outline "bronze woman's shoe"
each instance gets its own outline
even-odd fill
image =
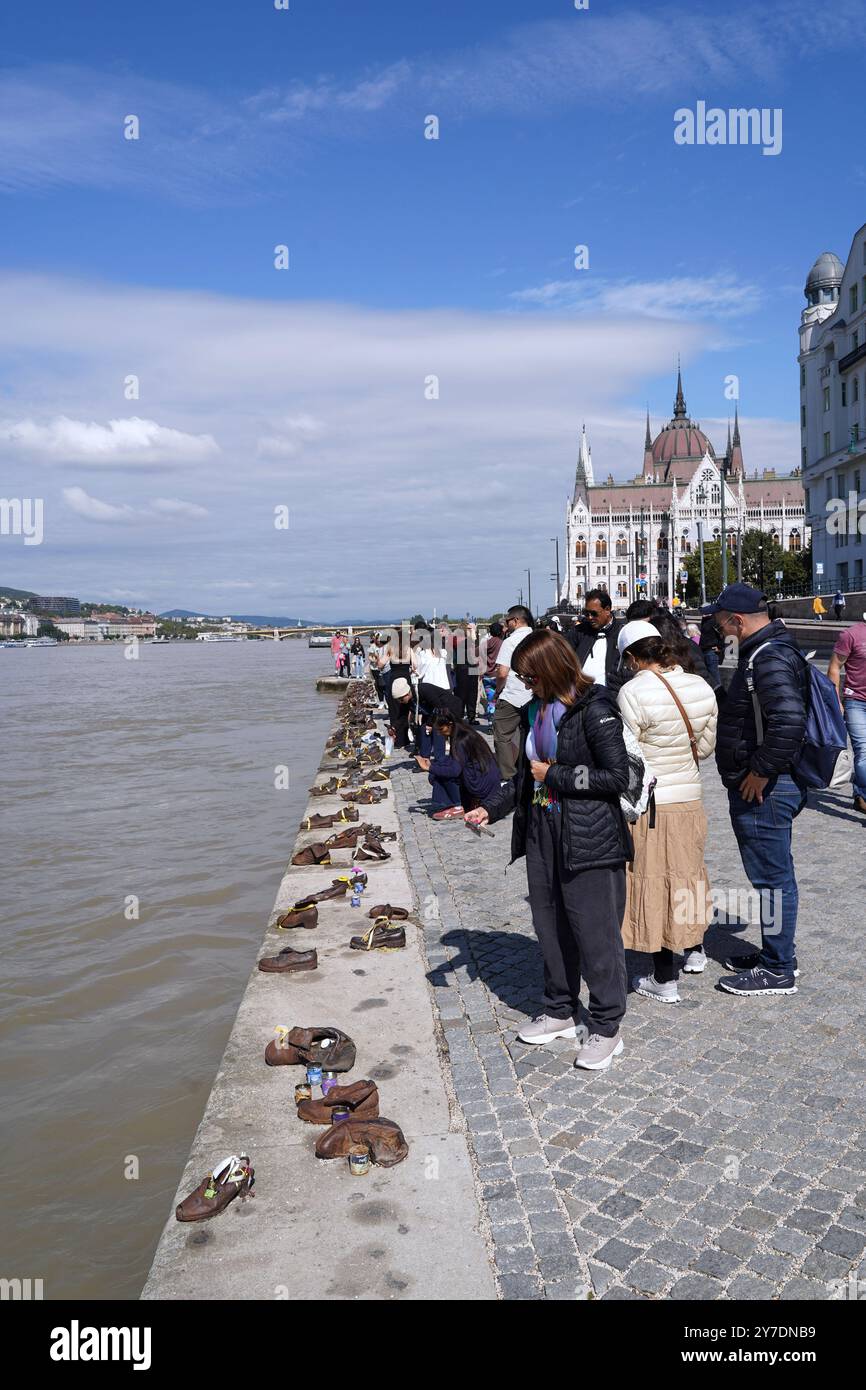
[[[387,781],[390,776],[390,772],[382,768],[376,768],[366,774],[368,782],[378,782]]]
[[[248,1156],[231,1156],[218,1165],[176,1208],[176,1219],[180,1222],[194,1222],[208,1219],[219,1214],[239,1195],[244,1199],[253,1194],[254,1172]]]
[[[331,1126],[317,1141],[315,1151],[317,1157],[324,1159],[347,1156],[350,1148],[356,1144],[366,1145],[373,1162],[383,1167],[393,1166],[405,1159],[409,1151],[405,1138],[399,1126],[394,1122],[385,1118],[357,1119],[350,1117]]]
[[[325,844],[326,849],[350,848],[354,849],[357,846],[359,834],[361,834],[361,828],[352,828],[341,831],[329,836]]]
[[[348,778],[339,777],[341,778],[333,777],[322,784],[315,785],[309,789],[311,795],[318,796],[330,795],[336,792],[341,788],[347,786]]]
[[[390,859],[391,855],[385,850],[381,844],[374,840],[368,840],[356,849],[353,858],[353,862],[383,861]]]
[[[410,915],[409,909],[403,907],[391,905],[387,903],[376,905],[370,909],[368,916],[373,919],[383,916],[396,920],[407,920]]]
[[[342,799],[360,804],[377,804],[388,796],[388,789],[381,787],[364,787],[340,793]]]
[[[348,1085],[335,1087],[320,1099],[310,1099],[299,1102],[297,1112],[300,1119],[309,1123],[329,1126],[333,1123],[332,1108],[338,1105],[344,1106],[350,1110],[353,1118],[376,1118],[379,1112],[379,1098],[376,1082],[369,1080],[360,1080]]]
[[[258,969],[264,973],[292,973],[312,971],[317,970],[317,950],[298,951],[288,947],[281,950],[276,957],[264,957],[258,961]]]
[[[329,864],[329,849],[324,843],[315,843],[297,852],[292,858],[291,863],[295,866],[304,866],[324,864]]]
[[[406,936],[404,927],[392,926],[389,919],[381,916],[362,936],[353,936],[350,940],[350,949],[367,951],[376,950],[384,950],[388,951],[404,948],[406,944]]]
[[[346,1072],[354,1065],[356,1051],[354,1042],[344,1033],[333,1026],[320,1027],[287,1029],[281,1026],[277,1030],[277,1038],[268,1043],[265,1052],[265,1060],[268,1066],[310,1064],[320,1065],[325,1071]]]
[[[318,926],[318,910],[314,904],[304,909],[291,909],[276,920],[275,926],[280,930],[287,930],[298,928],[312,929]]]
[[[293,906],[293,910],[301,910],[319,902],[344,896],[349,886],[349,880],[345,878],[339,878],[332,881],[331,888],[322,890],[314,894],[310,894],[296,902]]]

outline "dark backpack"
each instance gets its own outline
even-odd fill
[[[835,686],[810,660],[798,652],[807,665],[806,724],[802,744],[793,769],[794,779],[804,787],[821,788],[837,787],[851,779],[851,762],[848,752],[847,729]],[[746,684],[752,699],[759,745],[764,741],[763,717],[754,685],[753,666],[756,656],[773,642],[768,641],[757,648],[748,661],[745,671]]]

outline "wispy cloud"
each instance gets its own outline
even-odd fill
[[[862,25],[862,0],[839,0],[823,11],[810,0],[774,0],[759,7],[743,2],[736,6],[665,4],[566,17],[518,26],[473,47],[435,55],[414,55],[341,79],[325,72],[311,80],[264,88],[233,100],[198,88],[125,73],[102,72],[69,65],[40,66],[0,73],[0,190],[39,189],[68,185],[153,192],[189,203],[243,196],[290,171],[319,138],[355,139],[384,117],[425,108],[454,121],[495,112],[530,117],[604,102],[620,107],[666,96],[685,97],[756,78],[764,85],[777,81],[789,64],[807,56],[813,63],[845,49]],[[123,121],[131,113],[141,120],[140,140],[124,140]]]
[[[513,292],[510,297],[517,305],[551,310],[675,319],[729,318],[753,312],[760,306],[762,296],[758,286],[738,282],[733,276],[681,277],[655,281],[608,281],[588,277],[587,272],[576,272],[574,279],[555,281]]]
[[[154,520],[165,521],[177,520],[190,521],[200,520],[208,516],[208,510],[200,505],[173,498],[156,498],[148,506],[134,507],[126,503],[120,504],[110,503],[92,496],[79,486],[62,488],[63,499],[70,511],[83,519],[112,525],[140,525]]]

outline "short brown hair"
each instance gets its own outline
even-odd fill
[[[573,690],[579,697],[593,684],[592,680],[584,675],[575,650],[565,638],[551,629],[541,629],[533,632],[521,642],[513,654],[511,665],[516,675],[522,678],[523,671],[528,671],[538,678],[533,687],[537,695],[546,702],[570,697]]]

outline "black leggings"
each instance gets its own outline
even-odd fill
[[[680,970],[679,955],[665,947],[653,954],[655,980],[660,984],[678,981]],[[700,949],[700,945],[686,948],[686,957],[692,951]]]

